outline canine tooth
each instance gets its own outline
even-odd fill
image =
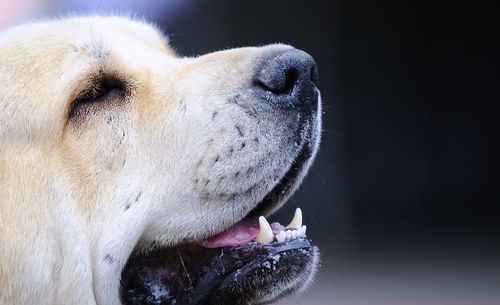
[[[259,221],[260,231],[256,238],[256,241],[263,244],[267,244],[271,243],[274,239],[274,235],[270,226],[267,220],[264,216],[259,216]]]
[[[298,229],[302,227],[302,212],[300,208],[295,209],[295,213],[293,218],[286,228],[294,229]]]
[[[286,232],[284,231],[279,232],[276,236],[276,240],[279,242],[282,242],[286,240]]]

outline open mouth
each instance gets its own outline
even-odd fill
[[[305,237],[306,226],[302,224],[302,211],[297,208],[294,218],[287,227],[277,223],[269,224],[263,216],[255,221],[246,219],[220,234],[195,245],[188,245],[159,250],[146,256],[132,257],[122,273],[122,296],[124,304],[136,305],[143,304],[246,304],[266,304],[298,289],[311,278],[315,268],[318,249]]]
[[[129,305],[162,304],[204,304],[208,305],[223,304],[268,304],[305,286],[313,277],[318,257],[318,250],[306,236],[306,227],[303,223],[301,208],[296,209],[292,222],[285,226],[277,222],[270,224],[264,216],[271,213],[280,206],[293,190],[300,175],[310,159],[314,150],[309,141],[305,141],[293,163],[280,181],[244,219],[219,234],[193,244],[160,249],[146,255],[142,254],[132,255],[122,273],[122,303]]]

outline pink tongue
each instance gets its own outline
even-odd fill
[[[260,231],[258,218],[252,218],[250,219],[245,219],[237,223],[229,228],[225,231],[211,238],[201,241],[200,245],[207,248],[217,248],[229,246],[235,246],[244,244],[250,242],[256,238]],[[276,234],[285,228],[280,224],[275,222],[271,224],[272,231]]]

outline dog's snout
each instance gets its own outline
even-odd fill
[[[315,61],[308,53],[297,49],[289,49],[270,56],[266,56],[260,65],[254,77],[254,90],[259,94],[263,95],[264,99],[270,102],[275,103],[282,107],[288,107],[311,108],[316,95],[315,90],[315,84],[318,79],[318,73]]]

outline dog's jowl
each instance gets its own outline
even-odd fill
[[[0,305],[228,304],[268,304],[307,286],[315,274],[319,251],[307,237],[301,209],[297,209],[289,224],[270,223],[265,219],[283,205],[301,183],[317,152],[321,129],[321,106],[315,61],[307,53],[283,44],[225,50],[193,58],[179,56],[170,48],[167,38],[151,25],[125,18],[93,16],[32,23],[11,28],[0,35]]]

